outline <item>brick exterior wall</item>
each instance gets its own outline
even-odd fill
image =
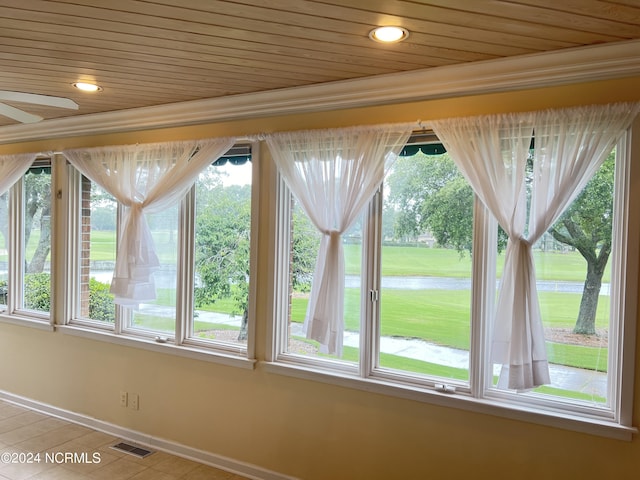
[[[90,269],[90,251],[91,229],[91,181],[83,176],[81,184],[81,238],[80,261],[80,314],[82,317],[89,318],[89,291]]]

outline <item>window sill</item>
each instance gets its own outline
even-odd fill
[[[374,393],[440,406],[455,408],[477,413],[485,414],[604,437],[619,440],[630,441],[638,432],[638,428],[621,425],[611,420],[571,415],[565,412],[548,411],[489,399],[479,399],[464,393],[446,393],[427,388],[393,382],[373,377],[363,378],[341,373],[330,373],[303,366],[281,362],[261,362],[260,364],[267,372]]]
[[[177,356],[235,367],[249,369],[254,369],[256,360],[223,353],[211,349],[197,348],[189,346],[179,346],[167,343],[158,343],[152,339],[127,335],[117,335],[109,331],[102,331],[74,325],[58,325],[54,328],[66,334],[135,348],[141,348],[149,351]]]
[[[48,318],[39,319],[20,315],[12,314],[11,315],[6,312],[0,312],[0,322],[13,325],[24,326],[49,331],[54,331],[54,326],[50,322]]]

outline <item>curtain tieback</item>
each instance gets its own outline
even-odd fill
[[[330,242],[333,243],[337,241],[341,238],[342,232],[341,232],[337,230],[325,230],[321,232],[330,238]]]
[[[531,248],[532,245],[529,239],[528,239],[522,235],[521,236],[513,238],[509,238],[509,241],[520,244],[526,248]]]
[[[133,225],[136,225],[140,220],[143,215],[143,205],[138,202],[132,202],[128,207],[129,212],[128,213],[129,217],[128,222]]]

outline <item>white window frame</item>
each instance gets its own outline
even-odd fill
[[[279,174],[277,180],[274,228],[273,273],[274,294],[266,369],[272,372],[401,397],[419,401],[512,418],[614,438],[629,440],[637,430],[632,425],[633,392],[637,304],[640,227],[631,220],[640,214],[640,193],[630,188],[640,180],[640,166],[630,160],[640,158],[640,118],[619,141],[616,151],[614,245],[612,258],[611,327],[609,334],[609,388],[608,403],[601,407],[537,395],[523,395],[496,389],[492,385],[493,366],[490,362],[489,342],[495,298],[497,222],[477,200],[474,207],[474,252],[485,252],[473,256],[471,344],[469,374],[469,383],[452,381],[440,382],[438,378],[427,379],[423,376],[379,367],[379,302],[366,301],[366,292],[379,289],[379,276],[365,271],[366,265],[380,265],[380,204],[372,201],[368,215],[376,220],[367,227],[372,230],[367,243],[363,240],[363,257],[369,260],[363,264],[363,315],[371,315],[372,321],[361,321],[360,361],[357,368],[334,361],[287,353],[287,330],[290,227],[290,192]]]
[[[68,236],[66,255],[66,286],[64,322],[56,326],[63,332],[75,335],[171,354],[239,367],[253,369],[255,364],[255,342],[256,292],[259,190],[259,144],[254,141],[251,145],[252,178],[249,301],[249,314],[246,345],[239,345],[211,340],[200,340],[192,335],[194,307],[193,303],[195,242],[195,185],[179,204],[177,280],[175,332],[166,336],[155,332],[130,327],[127,318],[130,312],[117,304],[114,325],[79,317],[80,268],[79,255],[81,241],[81,174],[71,165],[67,164],[68,200],[66,232]],[[122,218],[121,209],[119,205],[118,219]]]
[[[0,311],[0,319],[4,322],[35,327],[47,330],[53,330],[53,317],[51,313],[54,308],[54,300],[53,287],[55,271],[55,263],[52,259],[50,276],[51,280],[50,287],[50,295],[51,303],[49,312],[42,312],[24,308],[24,272],[25,252],[23,246],[25,221],[24,204],[24,175],[8,190],[8,230],[9,234],[8,257],[8,287],[6,308]],[[38,157],[28,169],[35,167],[41,164],[47,164],[51,169],[51,199],[54,200],[54,188],[56,177],[53,159],[48,157]],[[54,246],[56,211],[52,205],[51,212],[51,236],[52,240],[51,251],[52,258]]]

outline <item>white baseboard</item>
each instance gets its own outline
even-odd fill
[[[33,400],[4,391],[0,390],[0,399],[23,407],[99,431],[144,446],[204,464],[256,480],[299,480],[293,477],[265,469],[257,466],[205,451],[186,446],[172,441],[152,436],[100,420]]]

